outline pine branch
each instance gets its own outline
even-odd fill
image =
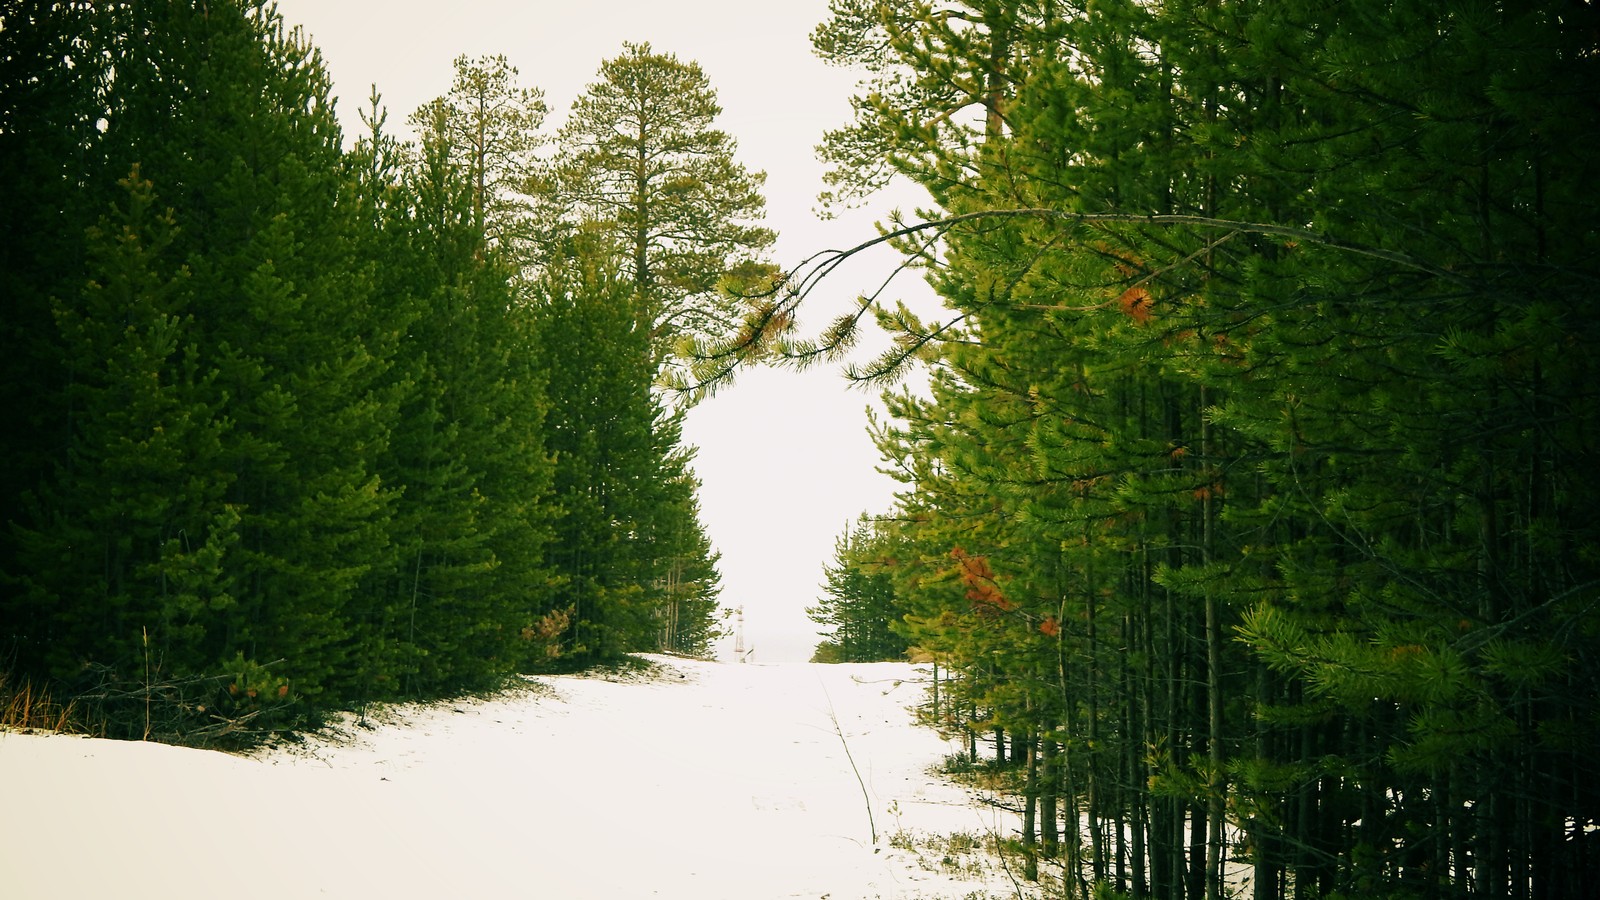
[[[1137,224],[1156,226],[1189,226],[1279,237],[1323,246],[1390,262],[1461,284],[1469,284],[1469,280],[1460,274],[1409,254],[1344,240],[1325,233],[1298,227],[1184,214],[1084,213],[1043,208],[1016,208],[983,210],[902,226],[843,251],[827,251],[802,264],[802,268],[816,260],[815,268],[802,280],[801,294],[843,261],[861,252],[884,243],[934,230],[943,233],[958,225],[978,220],[1034,219],[1080,225]]]
[[[806,258],[765,291],[742,298],[758,305],[734,340],[718,344],[701,344],[695,347],[696,377],[671,385],[677,391],[698,396],[708,394],[731,381],[742,364],[776,360],[801,367],[834,357],[830,346],[808,344],[800,354],[789,354],[778,339],[796,323],[795,311],[812,290],[853,257],[876,247],[916,238],[920,240],[919,257],[956,227],[972,222],[1029,219],[1072,225],[1096,226],[1126,224],[1160,227],[1192,227],[1226,231],[1222,237],[1208,242],[1202,250],[1148,278],[1187,263],[1238,234],[1257,234],[1326,247],[1343,252],[1384,261],[1469,288],[1474,283],[1467,276],[1414,255],[1347,240],[1309,228],[1187,214],[1085,213],[1046,208],[1026,207],[982,210],[895,227],[846,249],[821,251]],[[885,379],[885,361],[897,368],[918,355],[914,351],[888,354],[856,380],[873,381]],[[880,287],[858,299],[858,306],[847,318],[857,320],[876,305],[891,279],[911,265],[909,261],[902,263]],[[945,331],[942,327],[920,337],[918,348]]]

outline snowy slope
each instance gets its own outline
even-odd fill
[[[996,867],[971,859],[957,875],[936,864],[940,851],[911,852],[889,844],[891,834],[1007,833],[1015,826],[927,770],[954,748],[912,723],[908,709],[922,694],[911,665],[733,665],[661,659],[662,676],[652,679],[544,678],[526,695],[475,703],[392,710],[378,728],[341,727],[305,745],[242,757],[154,745],[0,732],[0,897],[11,898],[534,898],[953,898],[1013,895],[1012,885]],[[846,743],[866,786],[879,842],[872,842],[867,800],[846,755]]]

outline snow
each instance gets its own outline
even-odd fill
[[[925,672],[908,665],[739,665],[653,657],[653,675],[536,678],[525,691],[488,700],[392,708],[363,726],[347,718],[307,741],[242,756],[142,743],[0,731],[0,895],[9,898],[494,898],[961,898],[1017,895],[1002,866],[981,852],[965,858],[948,851],[949,836],[1010,835],[1016,823],[930,770],[957,747],[912,722],[910,708],[922,700]]]

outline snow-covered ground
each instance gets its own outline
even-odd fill
[[[909,665],[734,665],[659,658],[655,677],[541,677],[530,692],[488,701],[392,709],[371,729],[347,722],[304,744],[243,757],[157,745],[0,732],[0,897],[10,898],[455,898],[739,898],[931,898],[1016,896],[1003,867],[984,855],[952,852],[961,837],[1011,833],[1016,824],[929,770],[956,747],[912,723],[909,708],[922,699],[921,673]]]

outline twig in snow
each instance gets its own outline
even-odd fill
[[[878,840],[871,805],[870,795],[855,763],[827,689],[823,686],[823,692],[828,702],[828,708],[830,720],[834,727],[835,733],[839,738],[846,754],[847,759],[862,791],[869,821],[869,828],[873,845],[876,849]]]

